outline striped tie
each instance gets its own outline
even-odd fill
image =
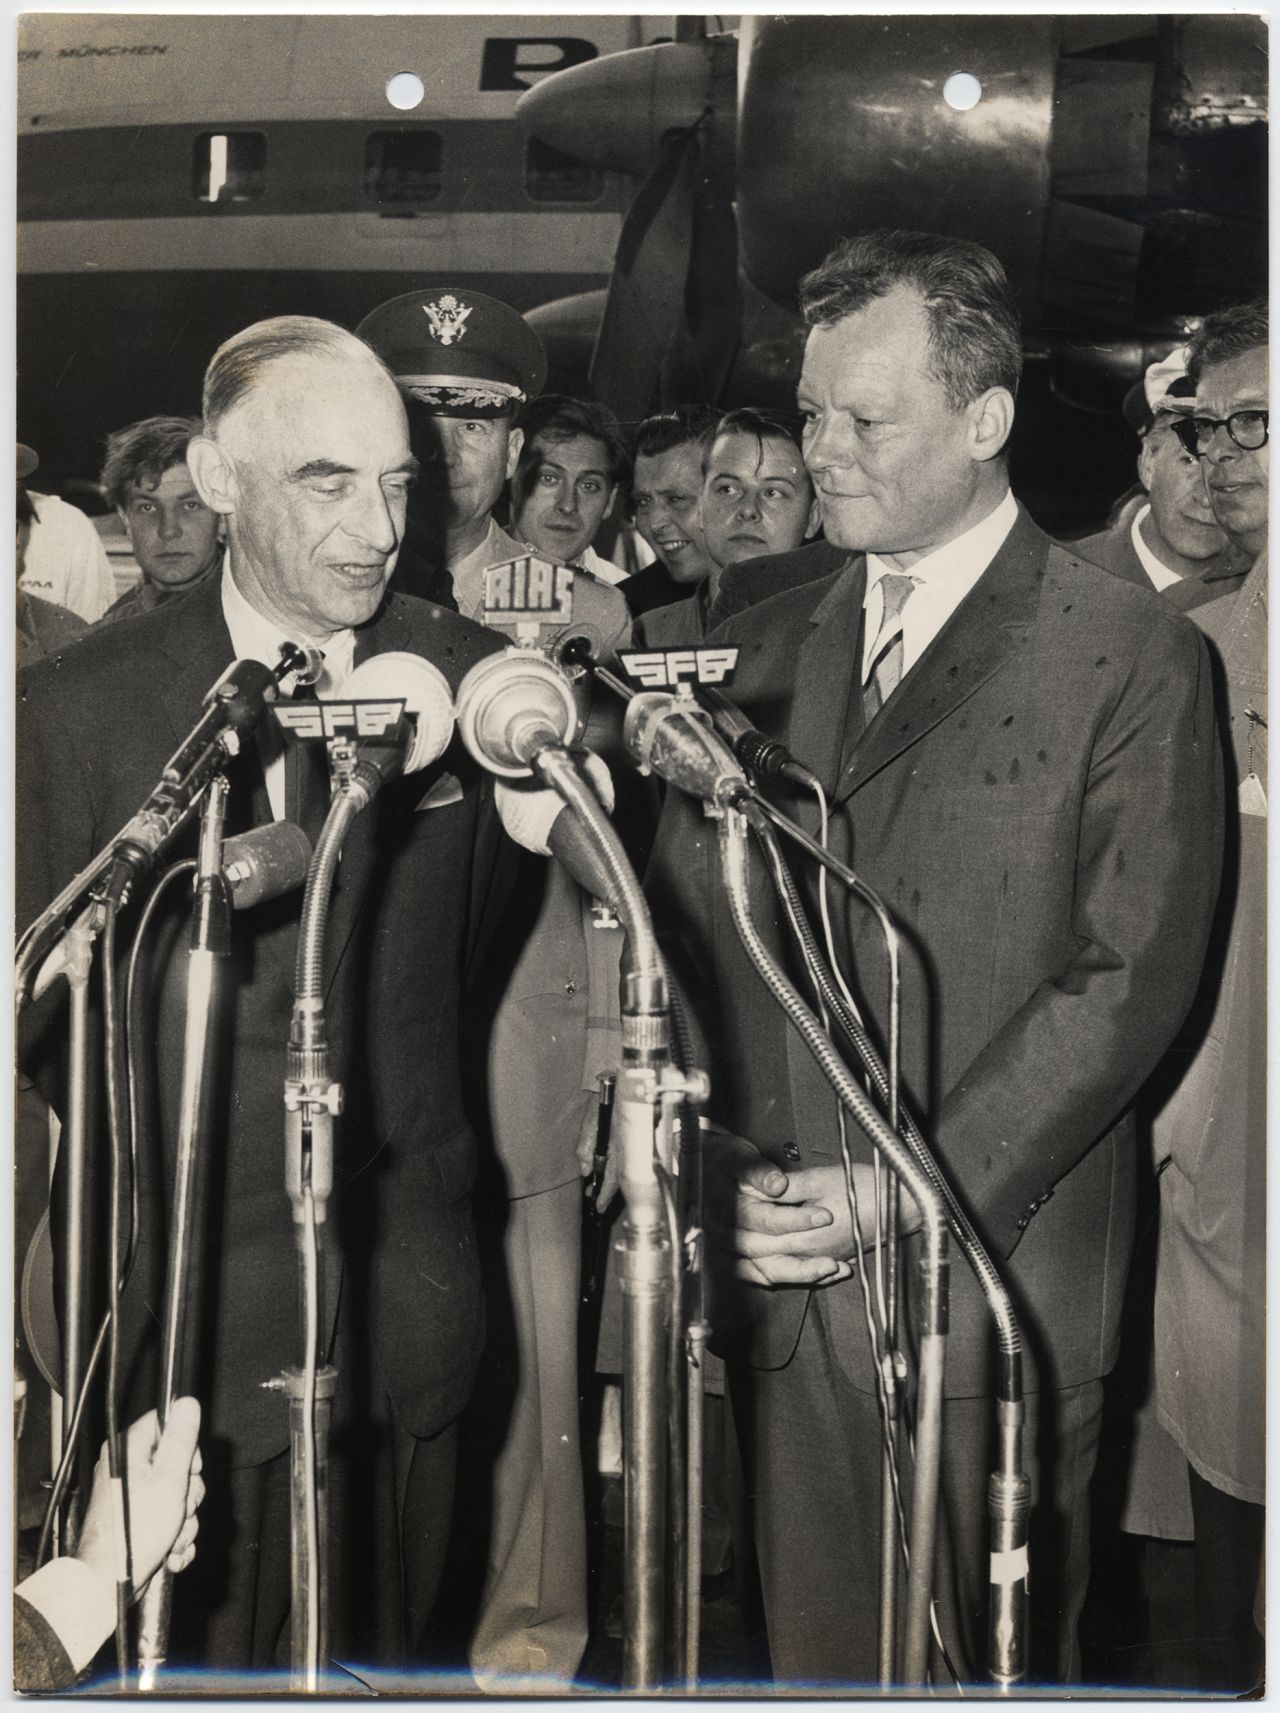
[[[901,617],[904,606],[915,585],[910,576],[887,572],[880,580],[883,602],[883,615],[870,660],[863,691],[864,718],[868,724],[874,719],[901,679],[903,667],[903,638]]]

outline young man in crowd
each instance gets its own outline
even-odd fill
[[[626,444],[615,418],[604,405],[549,393],[527,405],[521,417],[523,444],[511,486],[511,532],[541,553],[561,563],[585,570],[601,581],[615,585],[625,581],[628,573],[599,554],[593,545],[605,521],[612,516],[629,466]]]
[[[105,496],[123,520],[143,581],[118,598],[104,616],[104,622],[113,622],[147,612],[194,587],[217,570],[223,555],[221,519],[202,499],[194,485],[186,462],[187,445],[202,429],[198,418],[156,416],[132,424],[110,435],[100,480]]]
[[[674,646],[699,642],[705,636],[725,572],[763,557],[793,552],[820,527],[818,506],[797,438],[779,417],[745,407],[725,414],[717,425],[707,445],[699,513],[705,551],[710,570],[689,597],[644,615],[636,639],[646,645]],[[740,584],[746,605],[747,573],[742,571]]]
[[[655,556],[654,563],[631,576],[622,587],[632,617],[691,596],[697,585],[710,573],[711,565],[702,536],[699,514],[706,436],[718,420],[718,413],[709,407],[690,407],[649,417],[640,424],[634,439],[630,505],[636,530]]]

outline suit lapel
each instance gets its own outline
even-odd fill
[[[809,632],[798,652],[788,742],[792,752],[816,774],[829,796],[833,793],[840,775],[849,718],[854,716],[857,732],[861,730],[861,700],[853,694],[866,579],[864,561],[859,554],[811,614]],[[807,792],[801,802],[799,818],[810,832],[817,831],[817,809]]]
[[[835,801],[841,803],[942,721],[1020,651],[1038,604],[1051,542],[1020,508],[1018,519],[993,561],[859,740],[836,788]]]

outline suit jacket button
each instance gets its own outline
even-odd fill
[[[566,995],[571,997],[576,994],[577,989],[577,985],[575,981],[571,980],[564,983],[564,988]]]
[[[801,1158],[801,1151],[797,1145],[793,1143],[787,1143],[784,1147],[784,1156],[786,1160],[793,1163],[798,1162]]]

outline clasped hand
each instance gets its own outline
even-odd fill
[[[852,1276],[855,1241],[843,1167],[816,1165],[787,1173],[764,1157],[752,1143],[725,1131],[705,1135],[704,1210],[713,1259],[731,1262],[737,1278],[760,1286],[821,1286],[840,1282]],[[866,1247],[875,1237],[875,1195],[873,1167],[857,1163],[852,1169],[859,1219],[858,1245]]]

